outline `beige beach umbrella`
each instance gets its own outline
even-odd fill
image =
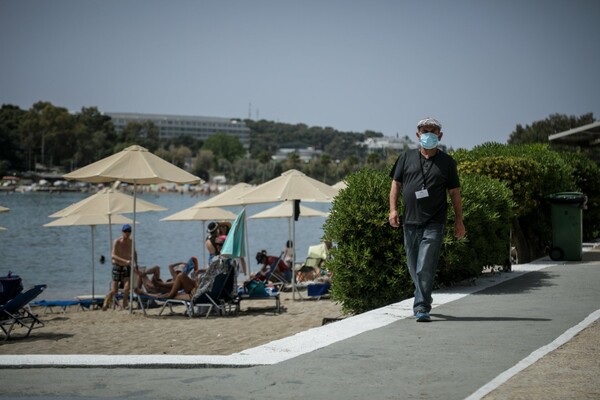
[[[294,201],[287,201],[278,205],[253,215],[248,218],[251,219],[276,218],[288,218],[288,223],[289,237],[295,245],[295,243],[292,238],[293,236],[292,227],[294,215]],[[320,211],[300,204],[300,216],[305,217],[327,217],[329,213]]]
[[[202,221],[202,232],[204,235],[205,229],[205,221],[235,220],[237,215],[230,211],[218,207],[204,208],[197,208],[193,206],[161,219],[161,221]],[[203,241],[202,245],[203,251],[203,263],[207,260],[206,255],[206,247]]]
[[[294,218],[294,201],[287,201],[278,205],[253,215],[249,217],[250,219],[271,218]],[[303,205],[300,205],[300,216],[305,217],[325,217],[329,214]]]
[[[136,145],[132,145],[121,151],[63,176],[66,180],[76,180],[95,183],[118,181],[134,184],[133,207],[133,221],[136,222],[137,184],[155,184],[167,182],[182,184],[197,184],[203,182],[200,178],[191,174],[153,154],[143,147]],[[134,260],[136,230],[135,223],[132,234],[132,255],[130,259]],[[133,291],[130,292],[130,311],[132,313]],[[129,284],[133,287],[133,273]]]
[[[112,224],[111,219],[113,215],[134,212],[133,205],[133,196],[121,192],[116,189],[110,188],[105,188],[88,197],[65,208],[50,215],[49,218],[58,218],[68,216],[74,214],[102,214],[108,216],[109,236],[109,241],[112,247]],[[166,211],[166,208],[141,199],[137,199],[135,212]]]
[[[294,216],[291,220],[292,241],[296,244],[295,235],[295,221],[301,213],[300,205],[300,201],[317,202],[331,202],[339,191],[324,183],[312,178],[297,170],[292,169],[285,172],[280,176],[275,178],[260,185],[251,191],[245,194],[239,200],[247,204],[287,201],[293,201],[294,207]],[[293,290],[293,298],[296,299],[295,280],[295,274],[292,274],[293,280],[292,284]],[[296,252],[294,252],[293,266],[295,264],[295,256]]]
[[[109,188],[105,188],[88,197],[65,208],[50,215],[49,217],[54,218],[62,217],[74,214],[102,214],[111,215],[129,213],[133,213],[133,196],[121,192],[115,189]],[[137,199],[136,204],[136,212],[165,211],[166,208],[141,199]]]
[[[246,204],[250,204],[296,200],[312,202],[328,202],[332,201],[338,191],[330,186],[306,175],[298,170],[292,169],[283,173],[279,176],[258,186],[242,196],[239,200]]]
[[[73,214],[68,216],[62,217],[44,225],[44,227],[54,227],[77,226],[91,226],[92,244],[92,249],[91,253],[92,261],[92,295],[95,299],[95,240],[95,225],[104,225],[112,223],[119,223],[121,224],[134,222],[130,219],[120,215],[113,215],[111,220],[110,215],[102,214]]]
[[[347,185],[348,186],[346,182],[342,180],[342,181],[337,182],[336,184],[332,185],[333,188],[339,191],[343,189],[347,188]]]
[[[240,197],[253,190],[255,188],[253,186],[247,183],[238,183],[229,189],[217,195],[212,197],[207,200],[200,202],[190,208],[204,208],[228,206],[242,206],[246,204],[240,200]]]

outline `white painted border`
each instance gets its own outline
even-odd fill
[[[549,353],[566,343],[584,329],[600,318],[600,308],[591,314],[578,324],[568,330],[551,343],[536,350],[529,355],[514,366],[503,372],[491,381],[484,385],[471,395],[464,400],[478,400],[491,392],[506,382],[511,378],[526,368],[530,366]]]

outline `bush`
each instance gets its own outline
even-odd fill
[[[508,265],[510,246],[510,228],[514,205],[511,192],[504,184],[497,180],[483,175],[469,174],[460,174],[463,208],[463,220],[466,228],[467,234],[464,240],[457,240],[453,235],[454,212],[452,207],[449,208],[448,221],[445,238],[436,279],[437,283],[450,285],[459,281],[476,277],[482,273],[483,268],[487,266]]]
[[[331,251],[332,259],[326,263],[326,268],[333,272],[332,298],[341,303],[344,311],[359,313],[400,301],[413,296],[414,288],[406,264],[402,229],[393,229],[388,222],[391,178],[384,172],[365,169],[350,175],[345,179],[349,186],[340,192],[333,202],[330,215],[324,226],[325,239],[332,240],[336,245]],[[510,191],[501,183],[486,176],[461,175],[463,198],[463,216],[468,233],[467,239],[460,241],[453,238],[453,213],[450,205],[448,228],[438,270],[438,282],[449,283],[479,276],[484,266],[504,263],[508,256],[508,235],[513,205]]]
[[[469,150],[460,150],[453,154],[459,166],[459,171],[483,174],[502,181],[513,191],[513,199],[516,205],[516,214],[512,224],[513,236],[518,252],[520,262],[527,262],[544,255],[551,242],[550,209],[546,196],[553,193],[576,190],[576,186],[573,177],[573,168],[558,152],[551,150],[547,144],[510,145],[504,145],[496,143],[486,143]]]
[[[397,302],[412,295],[413,289],[406,266],[403,248],[403,235],[401,229],[394,229],[388,224],[389,206],[389,193],[391,180],[384,172],[367,169],[348,175],[345,179],[349,187],[340,191],[333,202],[331,212],[324,226],[325,238],[333,241],[337,246],[332,249],[332,259],[326,263],[326,268],[333,272],[333,280],[331,295],[333,299],[340,302],[345,312],[359,313]]]

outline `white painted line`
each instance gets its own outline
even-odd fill
[[[586,317],[583,321],[566,331],[551,343],[536,350],[529,355],[514,366],[499,375],[464,400],[478,400],[497,388],[514,376],[523,370],[536,362],[544,356],[566,343],[584,329],[600,318],[600,308]]]
[[[171,355],[0,355],[0,367],[20,366],[75,367],[123,367],[127,366],[144,367],[168,366],[173,367],[238,367],[276,364],[316,350],[371,330],[379,328],[413,315],[412,298],[400,302],[306,331],[256,347],[226,356],[202,355],[195,356]],[[474,293],[510,280],[529,272],[544,269],[557,263],[549,264],[542,260],[538,262],[513,266],[513,272],[496,274],[488,277],[478,279],[475,285],[450,288],[434,292],[434,308],[462,298]]]

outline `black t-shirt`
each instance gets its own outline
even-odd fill
[[[390,174],[391,178],[402,183],[402,193],[404,202],[403,219],[404,224],[446,223],[447,213],[447,190],[460,187],[456,164],[452,157],[438,149],[437,153],[428,159],[423,156],[418,149],[413,149],[402,154],[397,160]],[[429,196],[418,198],[416,193],[426,188]]]

